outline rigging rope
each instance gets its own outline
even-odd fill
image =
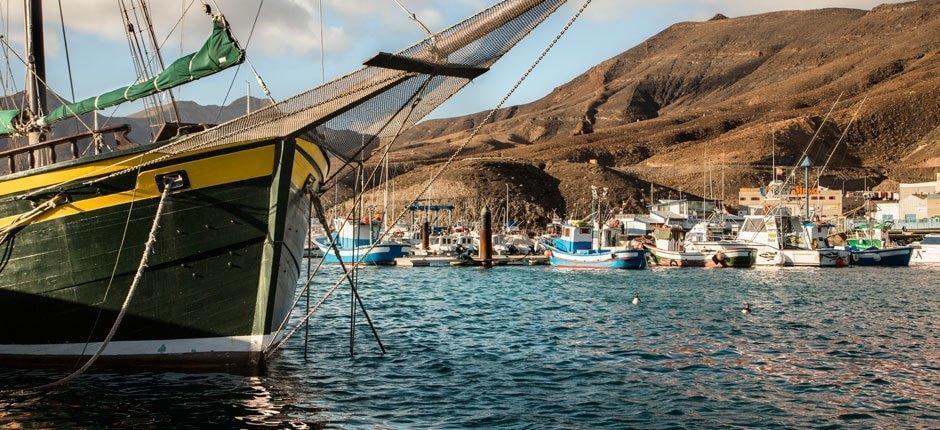
[[[58,5],[61,29],[68,75],[69,79],[70,92],[72,101],[75,101],[75,91],[72,71],[70,59],[70,54],[65,23],[61,0],[58,0]]]
[[[394,136],[384,148],[383,157],[387,157],[391,148],[398,139],[404,130],[404,126],[413,113],[416,107],[421,100],[424,92],[427,88],[433,77],[429,77],[421,86],[409,100],[396,114],[390,117],[379,132],[375,134],[368,144],[362,146],[363,148],[369,145],[391,122],[396,117],[401,113],[405,106],[410,106],[410,109],[401,125]],[[321,204],[318,201],[315,205],[318,212],[318,218],[321,218],[321,223],[324,227],[330,240],[328,251],[329,249],[336,250],[336,242],[337,236],[329,235],[329,229],[324,220],[326,216]],[[361,203],[361,193],[356,201],[340,225],[337,231],[341,231],[352,218],[357,205]],[[325,260],[321,259],[313,274],[309,275],[306,283],[301,291],[301,295],[307,291],[314,275],[319,271]],[[342,282],[342,280],[329,290],[325,297],[313,309],[314,311],[327,299],[331,296]],[[265,351],[264,356],[277,348],[288,337],[293,334],[293,330],[291,333],[280,341],[272,344]],[[289,319],[290,313],[283,318],[276,331],[278,333],[282,331]],[[294,309],[299,302],[301,296],[299,294],[295,299],[290,309]],[[377,165],[372,171],[371,176],[376,174],[378,167]],[[349,273],[343,264],[344,273],[348,276]],[[379,339],[379,343],[384,354],[384,347]],[[350,163],[348,162],[339,169],[342,169]],[[378,336],[376,332],[376,338],[378,341]],[[305,320],[302,324],[306,324]],[[340,261],[342,260],[337,256]],[[365,309],[363,304],[362,308]]]
[[[66,106],[75,118],[90,132],[94,132],[85,122],[68,107],[68,103],[58,95],[58,94],[54,89],[49,86],[45,80],[36,75],[35,77],[38,83],[42,85],[49,90],[50,93],[61,103]],[[10,46],[5,37],[0,36],[0,42],[12,52],[17,59],[25,66],[29,69],[29,64]]]
[[[835,153],[847,134],[852,125],[855,121],[861,109],[867,100],[867,95],[861,102],[853,114],[849,122],[846,126],[833,148],[821,170],[817,174],[817,178],[815,182],[815,186],[819,186],[822,174],[828,167]]]
[[[121,308],[110,330],[101,343],[97,351],[80,367],[70,374],[54,382],[40,386],[32,390],[24,391],[23,393],[49,390],[68,383],[81,375],[86,371],[98,360],[114,337],[124,318],[145,271],[148,266],[149,259],[153,252],[153,247],[156,241],[156,233],[160,226],[159,222],[165,208],[165,202],[171,191],[171,187],[168,183],[164,188],[157,206],[153,221],[140,261]]]
[[[66,196],[59,194],[32,209],[30,211],[20,215],[9,224],[0,229],[0,245],[10,240],[15,233],[28,225],[46,213],[67,202]]]
[[[482,129],[495,115],[554,47],[592,2],[592,0],[586,0],[561,30],[515,83],[504,97],[456,150],[451,156],[431,178],[425,186],[412,200],[410,205],[406,205],[391,225],[397,224],[408,212],[408,207],[416,203],[430,187],[453,162],[462,150],[466,148]],[[265,351],[265,355],[283,345],[319,308],[354,271],[361,266],[366,257],[378,244],[385,240],[390,230],[386,230],[371,245],[354,264],[351,270],[347,271],[334,283],[323,297],[302,318],[288,333],[277,342],[273,344]]]
[[[216,122],[218,122],[222,116],[223,110],[227,102],[233,88],[242,64],[237,64],[232,79],[217,113]],[[260,0],[258,7],[243,50],[246,51],[245,57],[247,60],[247,50],[251,41],[265,0]],[[270,96],[270,92],[266,92]]]

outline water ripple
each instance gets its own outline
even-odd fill
[[[823,270],[809,269],[703,270],[654,270],[639,272],[585,272],[526,267],[488,270],[436,268],[416,269],[371,268],[362,272],[360,289],[390,353],[380,356],[365,324],[357,327],[357,356],[348,357],[348,292],[328,302],[312,321],[309,361],[303,361],[302,341],[293,341],[263,375],[250,377],[220,374],[102,373],[85,376],[67,389],[43,398],[0,402],[0,427],[202,427],[206,426],[298,428],[347,427],[664,428],[931,427],[940,420],[940,352],[937,320],[940,313],[940,268]],[[0,371],[3,388],[32,386],[57,375],[49,371]],[[337,273],[330,270],[313,291],[320,295]],[[748,301],[755,311],[747,316],[739,310]],[[642,297],[639,306],[629,303],[635,292]]]

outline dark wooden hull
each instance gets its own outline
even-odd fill
[[[148,182],[161,172],[186,170],[193,187],[169,195],[157,234],[155,250],[120,328],[99,362],[103,364],[152,367],[249,369],[258,366],[262,350],[278,336],[277,327],[288,317],[300,271],[310,197],[304,186],[322,179],[325,159],[312,144],[301,148],[292,141],[245,144],[149,167],[136,182],[120,177],[93,190],[79,189],[69,193],[72,209],[32,224],[17,233],[9,243],[9,258],[0,267],[0,345],[0,361],[22,365],[73,365],[82,358],[95,352],[112,325],[126,297],[159,201]],[[24,201],[0,202],[0,219],[22,212]]]

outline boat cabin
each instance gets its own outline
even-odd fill
[[[553,243],[555,248],[564,252],[575,253],[579,251],[591,250],[593,247],[593,230],[590,226],[581,224],[564,224],[561,229],[561,233],[560,237],[554,239]]]
[[[783,215],[766,216],[762,215],[750,215],[745,217],[745,221],[738,234],[737,240],[767,245],[779,249],[813,249],[826,246],[823,238],[828,237],[828,229],[823,226],[818,226],[813,223],[804,223],[798,217]]]
[[[372,245],[379,237],[381,230],[381,223],[375,223],[347,222],[343,226],[343,221],[338,219],[334,221],[335,229],[340,229],[336,243],[340,249],[349,249]]]
[[[662,227],[654,230],[653,235],[655,247],[662,250],[675,251],[681,252],[684,251],[684,242],[686,238],[686,233],[683,229],[675,227]]]

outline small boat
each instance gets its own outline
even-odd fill
[[[477,249],[472,235],[466,232],[460,232],[456,233],[444,234],[430,237],[429,242],[428,254],[437,255],[455,256],[470,253],[475,253]]]
[[[912,264],[940,264],[940,235],[934,234],[927,234],[919,244],[915,244],[912,259]]]
[[[683,240],[686,232],[679,227],[667,227],[654,228],[652,244],[648,242],[644,245],[649,252],[649,259],[651,263],[658,266],[675,267],[705,267],[706,263],[706,254],[702,252],[688,252],[684,249]]]
[[[733,241],[724,240],[722,236],[724,229],[720,227],[704,221],[697,224],[686,234],[684,245],[686,251],[709,254],[705,263],[706,267],[717,267],[750,268],[756,264],[758,249]]]
[[[352,264],[362,260],[363,264],[374,265],[393,265],[396,259],[410,254],[411,244],[395,242],[386,242],[376,243],[381,231],[381,224],[374,222],[348,222],[344,225],[340,219],[334,223],[340,228],[340,233],[334,236],[336,241],[337,251],[332,249],[329,238],[325,236],[315,237],[313,241],[324,255],[324,263],[330,263],[334,264],[343,263]]]
[[[909,266],[915,249],[911,246],[895,247],[889,245],[890,240],[881,227],[873,228],[870,221],[867,227],[856,228],[847,239],[847,249],[851,251],[851,264],[861,266],[904,267]]]
[[[581,223],[573,223],[562,226],[560,237],[556,238],[550,243],[545,243],[550,264],[557,267],[572,268],[632,269],[642,269],[646,267],[646,251],[642,249],[599,249],[594,247],[593,228]]]
[[[495,255],[527,255],[532,253],[534,249],[533,241],[524,235],[514,234],[507,235],[501,234],[494,234],[492,237],[493,248]],[[475,244],[478,245],[479,239],[475,239]]]
[[[859,266],[905,267],[909,266],[914,252],[914,248],[909,246],[904,247],[884,248],[877,248],[873,247],[866,249],[851,249],[851,264]]]

